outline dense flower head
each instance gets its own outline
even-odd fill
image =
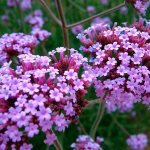
[[[147,10],[150,5],[150,0],[126,0],[126,2],[132,5],[135,9],[135,10],[141,14],[145,15],[145,14]]]
[[[106,99],[108,111],[115,111],[118,107],[120,111],[128,111],[132,109],[134,103],[138,102],[142,99],[145,104],[150,105],[150,85],[149,87],[150,79],[150,67],[149,63],[150,59],[150,37],[149,33],[144,31],[140,31],[134,27],[127,27],[115,26],[111,28],[107,25],[98,24],[91,27],[86,30],[81,34],[77,36],[80,40],[83,45],[80,49],[85,53],[89,54],[89,61],[91,62],[91,66],[87,67],[91,71],[93,68],[93,73],[97,76],[97,80],[94,81],[97,96],[102,97],[105,91],[109,91]]]
[[[131,150],[143,150],[147,147],[148,143],[148,139],[146,134],[145,136],[145,134],[141,133],[142,134],[132,135],[127,139],[127,143]]]
[[[9,149],[13,147],[24,150],[28,149],[32,149],[32,146],[29,142],[29,138],[32,138],[36,135],[42,130],[45,134],[46,138],[44,141],[45,144],[51,145],[56,139],[55,133],[52,133],[52,128],[60,132],[63,132],[70,122],[76,122],[83,108],[87,103],[84,97],[86,93],[86,88],[90,86],[89,80],[87,80],[87,72],[83,72],[83,74],[80,78],[79,73],[80,69],[83,63],[86,63],[87,59],[73,49],[70,50],[71,52],[69,56],[65,55],[66,48],[61,47],[49,53],[51,57],[28,54],[23,54],[18,56],[18,64],[14,70],[11,66],[11,62],[5,63],[0,69],[0,86],[1,84],[0,94],[0,149]],[[90,73],[88,75],[90,78]],[[92,73],[91,76],[92,79]]]
[[[22,33],[14,33],[10,34],[4,34],[4,35],[0,37],[0,64],[2,64],[7,61],[9,61],[12,57],[22,54],[32,53],[34,50],[37,44],[37,40],[34,36],[30,35],[27,35]]]
[[[37,37],[37,40],[41,41],[45,41],[47,39],[51,36],[51,33],[46,30],[38,28],[36,28],[32,30],[31,33],[36,39]]]
[[[71,145],[71,148],[73,148],[73,150],[102,150],[99,144],[94,141],[90,136],[86,135],[80,135],[76,140],[76,142]]]
[[[25,22],[27,22],[30,26],[31,24],[32,29],[38,28],[42,28],[44,23],[44,20],[43,15],[41,10],[35,10],[34,12],[25,17]]]

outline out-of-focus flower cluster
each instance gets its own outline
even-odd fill
[[[55,130],[61,132],[65,130],[68,126],[70,122],[76,122],[80,113],[87,102],[84,98],[86,92],[86,88],[90,86],[90,81],[94,77],[85,71],[80,78],[78,74],[81,67],[84,62],[86,63],[87,59],[73,49],[69,50],[72,51],[68,57],[64,54],[66,50],[65,48],[61,47],[50,53],[51,58],[44,56],[35,55],[29,54],[23,54],[18,56],[18,63],[15,70],[11,68],[11,63],[5,63],[0,69],[0,86],[1,84],[0,94],[0,149],[3,150],[11,148],[24,150],[33,148],[29,142],[29,138],[32,138],[39,133],[40,129],[44,132],[46,136],[44,143],[49,145],[53,144],[56,137],[52,131],[52,127],[55,127]]]
[[[76,142],[71,145],[71,148],[73,148],[73,150],[102,150],[99,144],[94,141],[90,136],[86,135],[80,135],[76,140]]]
[[[32,6],[32,0],[7,0],[7,6],[12,7],[17,7],[19,5],[21,10],[24,11],[30,9]]]
[[[7,61],[8,61],[15,56],[17,56],[21,54],[23,54],[32,53],[34,50],[37,44],[37,40],[34,36],[30,35],[26,35],[22,33],[13,33],[11,34],[3,34],[5,35],[1,36],[0,41],[0,64],[2,64]]]
[[[127,143],[131,150],[143,150],[147,147],[148,143],[148,140],[147,135],[140,133],[142,134],[132,135],[127,139]]]
[[[111,29],[108,25],[96,24],[98,25],[92,26],[77,36],[80,40],[83,45],[80,49],[85,53],[89,54],[89,61],[91,62],[91,66],[86,67],[92,70],[93,68],[93,73],[97,76],[97,80],[94,81],[97,96],[101,97],[105,91],[110,92],[106,98],[107,104],[107,108],[109,112],[114,111],[118,108],[121,112],[132,110],[133,104],[141,101],[146,104],[150,106],[150,69],[149,63],[150,57],[150,34],[146,31],[140,31],[134,27],[127,27],[115,26]]]
[[[44,24],[44,20],[43,15],[41,10],[35,10],[34,12],[25,17],[25,22],[27,22],[32,28],[31,34],[36,37],[39,41],[44,41],[52,34],[46,30],[42,29],[42,28]]]
[[[132,5],[134,5],[132,6],[136,9],[135,10],[141,14],[145,15],[147,10],[150,5],[150,0],[126,0],[126,2]]]

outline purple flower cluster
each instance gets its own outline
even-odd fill
[[[147,135],[140,133],[142,134],[132,135],[127,139],[127,143],[131,150],[143,150],[147,147],[148,143],[148,140]]]
[[[30,9],[32,6],[32,0],[7,0],[7,6],[11,7],[15,7],[19,5],[21,10],[24,11]]]
[[[38,28],[42,28],[44,23],[43,15],[41,10],[35,10],[34,12],[25,17],[25,22],[26,22],[31,25],[32,29]]]
[[[111,29],[108,25],[96,24],[98,25],[92,26],[77,36],[80,40],[83,45],[80,49],[85,53],[89,54],[89,60],[93,66],[87,67],[91,70],[93,70],[93,74],[97,75],[97,80],[94,81],[97,96],[102,97],[104,92],[108,90],[108,94],[106,98],[107,108],[109,112],[115,111],[117,108],[122,112],[131,110],[134,103],[139,102],[143,100],[145,104],[150,105],[150,67],[149,63],[150,57],[150,36],[148,32],[140,31],[134,27],[127,27],[115,26]]]
[[[139,12],[141,14],[145,15],[145,14],[147,10],[150,5],[150,0],[126,0],[127,2],[128,3],[132,5],[133,5],[133,6],[137,12]]]
[[[22,33],[13,33],[11,34],[3,34],[5,35],[1,36],[0,41],[0,64],[2,64],[7,61],[8,61],[15,56],[17,56],[21,54],[23,54],[32,53],[34,50],[37,44],[37,41],[35,37],[31,35],[26,35]]]
[[[81,135],[76,139],[76,143],[73,143],[71,146],[72,149],[73,147],[73,150],[102,150],[99,144],[94,141],[90,136],[86,135]]]
[[[52,128],[60,132],[64,131],[68,126],[70,122],[76,122],[80,113],[87,102],[84,98],[86,92],[86,88],[90,86],[90,83],[87,77],[92,78],[92,74],[90,75],[87,71],[83,72],[81,78],[78,74],[81,67],[84,62],[86,63],[87,59],[73,49],[70,50],[70,55],[66,57],[65,53],[66,49],[62,47],[60,47],[50,53],[51,58],[44,56],[35,55],[29,54],[23,54],[18,56],[18,64],[14,70],[11,66],[11,63],[5,63],[0,69],[0,86],[1,84],[0,96],[0,150],[11,149],[29,150],[33,148],[29,141],[29,138],[32,138],[36,135],[42,130],[45,134],[46,138],[44,141],[45,144],[51,145],[56,139],[56,135],[52,132]]]
[[[51,37],[51,33],[46,30],[37,28],[36,28],[32,30],[31,33],[35,38],[36,36],[36,39],[40,41],[44,41],[49,38],[50,35]]]
[[[35,38],[36,36],[37,40],[42,41],[46,41],[44,40],[48,39],[51,34],[51,33],[46,30],[42,29],[42,28],[44,24],[44,20],[43,15],[41,11],[42,10],[35,10],[33,13],[25,17],[25,22],[29,23],[31,25],[32,29],[31,33]]]

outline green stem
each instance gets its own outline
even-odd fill
[[[59,13],[60,19],[62,24],[62,28],[64,37],[64,47],[69,48],[69,42],[68,31],[66,22],[63,10],[61,0],[56,0],[58,13]]]
[[[42,42],[41,44],[42,50],[44,55],[47,56],[48,55],[47,51],[45,47],[45,42]]]
[[[73,1],[72,0],[68,0],[70,4],[78,9],[83,12],[86,12],[86,10],[81,7]]]
[[[59,141],[58,142],[58,138],[54,143],[54,145],[56,149],[57,150],[63,150],[63,149]]]
[[[45,1],[43,0],[39,0],[39,2],[45,9],[53,20],[60,26],[62,26],[62,23],[61,22],[55,15],[47,5]]]
[[[97,14],[88,18],[83,20],[76,23],[71,24],[67,26],[67,28],[71,28],[78,25],[84,24],[89,21],[101,16],[103,16],[107,14],[109,14],[125,6],[126,4],[124,1],[123,3],[116,6],[112,8]]]
[[[106,91],[103,97],[101,98],[99,107],[97,115],[95,120],[91,128],[90,132],[90,136],[94,139],[95,139],[96,132],[100,122],[101,121],[104,114],[105,106],[105,99],[107,95],[108,92]]]
[[[130,135],[128,131],[118,122],[116,118],[115,118],[111,115],[112,118],[114,122],[122,131],[122,132],[128,136]]]
[[[87,133],[83,125],[80,121],[79,119],[79,125],[82,131],[86,136],[87,134]]]

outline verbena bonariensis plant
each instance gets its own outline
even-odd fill
[[[42,130],[46,136],[44,143],[50,145],[55,142],[56,138],[52,130],[52,128],[60,132],[64,131],[68,126],[70,122],[76,122],[83,108],[87,103],[84,97],[86,90],[90,85],[89,81],[93,76],[84,71],[80,79],[79,75],[79,71],[83,63],[88,61],[87,59],[73,49],[70,50],[70,54],[71,55],[67,56],[63,53],[67,50],[61,47],[50,53],[51,57],[34,55],[30,54],[23,54],[18,56],[18,63],[15,70],[11,68],[11,63],[6,63],[1,67],[0,72],[0,83],[1,87],[0,96],[0,131],[1,129],[0,138],[0,149],[10,149],[14,148],[24,150],[32,148],[32,146],[29,142],[29,138],[32,138],[36,135]],[[59,54],[59,59],[55,56]]]
[[[150,36],[148,32],[140,31],[134,27],[126,27],[114,26],[111,30],[110,26],[98,24],[85,30],[83,34],[79,34],[78,37],[84,46],[80,47],[82,51],[89,54],[89,58],[91,62],[93,67],[93,72],[97,75],[97,79],[98,80],[94,81],[97,96],[101,97],[103,95],[104,91],[108,91],[108,95],[106,99],[107,108],[109,112],[115,111],[118,107],[122,112],[132,109],[134,103],[138,102],[143,100],[144,103],[148,105],[150,104],[149,95],[150,97],[149,88],[150,77],[149,64],[150,52],[149,50],[150,46],[149,39],[150,41]]]
[[[140,14],[145,14],[149,1],[145,0],[141,1],[127,0],[123,3],[99,14],[93,15],[94,11],[88,10],[90,17],[79,22],[67,25],[65,18],[61,0],[56,0],[57,8],[60,19],[56,17],[44,0],[38,0],[47,11],[51,17],[62,29],[64,37],[64,45],[66,48],[60,47],[53,51],[49,52],[50,57],[46,56],[32,55],[38,41],[45,41],[51,34],[47,31],[42,29],[44,23],[44,19],[41,10],[36,10],[25,18],[24,21],[31,25],[31,32],[33,36],[15,33],[16,34],[4,35],[1,39],[1,53],[0,84],[0,150],[5,150],[9,149],[18,150],[30,150],[34,147],[29,140],[43,131],[45,138],[44,143],[48,145],[54,145],[57,150],[63,149],[54,131],[63,132],[68,127],[71,122],[77,122],[82,111],[88,103],[92,105],[93,101],[88,101],[84,98],[91,83],[95,84],[97,96],[102,98],[98,102],[100,106],[98,110],[97,116],[91,128],[89,135],[81,135],[71,147],[75,150],[101,150],[100,143],[94,141],[98,126],[103,116],[106,102],[108,111],[111,112],[118,109],[122,112],[131,110],[134,104],[138,102],[142,102],[149,106],[150,102],[150,92],[149,88],[150,78],[150,64],[149,66],[150,54],[149,50],[150,46],[150,34],[149,25],[145,25],[142,20],[134,24],[130,27],[124,26],[123,27],[115,25],[111,29],[109,25],[99,24],[95,24],[78,36],[83,45],[80,50],[89,55],[88,59],[84,57],[79,53],[73,49],[69,49],[68,29],[72,27],[74,34],[83,30],[81,25],[100,16],[105,15],[125,6],[127,3],[133,5]],[[147,136],[143,134],[135,135],[130,135],[119,123],[116,119],[112,117],[114,121],[124,132],[128,136],[127,143],[132,150],[143,150],[148,144]],[[7,0],[8,6],[13,7],[19,6],[23,11],[31,8],[31,0],[27,1],[21,0]],[[103,0],[102,3],[107,5],[108,1]],[[13,56],[16,57],[10,61]]]
[[[4,64],[3,63],[8,61],[12,59],[12,58],[17,56],[21,54],[24,54],[33,53],[38,42],[36,38],[35,37],[31,35],[27,35],[23,33],[14,33],[10,34],[4,34],[4,35],[0,37],[0,64]]]

